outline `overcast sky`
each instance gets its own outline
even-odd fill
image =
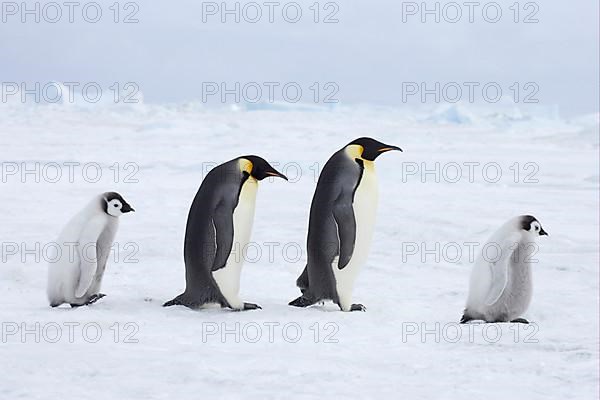
[[[421,1],[412,3],[393,0],[359,1],[355,0],[278,2],[269,6],[266,1],[239,2],[239,23],[235,23],[236,13],[223,15],[220,2],[180,1],[152,1],[120,2],[118,20],[111,0],[98,2],[103,13],[98,23],[84,20],[84,0],[73,8],[74,23],[69,23],[69,8],[61,1],[45,7],[43,1],[35,12],[35,2],[25,2],[33,13],[27,14],[19,2],[2,2],[2,19],[0,23],[0,81],[5,82],[98,82],[107,88],[113,82],[136,82],[148,102],[176,102],[218,98],[221,93],[207,95],[216,88],[207,82],[225,83],[231,90],[237,81],[242,86],[256,81],[262,89],[260,100],[269,100],[269,88],[263,82],[278,82],[272,89],[276,100],[283,100],[282,86],[295,81],[302,90],[301,102],[312,102],[317,94],[314,82],[318,82],[318,102],[322,104],[327,96],[344,104],[366,103],[401,107],[404,103],[417,104],[421,102],[422,83],[433,92],[424,98],[427,105],[435,105],[436,91],[441,101],[458,99],[468,103],[471,89],[476,102],[491,103],[499,87],[504,96],[524,109],[532,105],[522,102],[527,97],[547,106],[557,105],[564,116],[597,111],[599,86],[598,47],[598,0],[519,2],[513,0],[494,3],[482,1],[470,7],[463,2],[438,2],[439,15],[422,13]],[[256,88],[251,84],[241,98],[257,99]],[[87,5],[85,16],[91,21],[95,19],[96,7]],[[301,20],[292,24],[298,9],[302,11]],[[57,18],[57,3],[62,14],[57,23],[49,22]],[[426,8],[435,10],[436,1],[429,1]],[[235,1],[228,1],[228,9],[235,9]],[[126,17],[139,23],[122,23]],[[235,96],[229,95],[226,100],[233,103]],[[294,98],[294,86],[287,98]],[[268,22],[271,10],[274,23]],[[483,87],[490,91],[484,98]],[[463,93],[456,91],[457,83]]]

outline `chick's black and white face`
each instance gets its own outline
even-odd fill
[[[104,211],[109,215],[114,217],[118,217],[126,213],[136,211],[117,193],[114,192],[104,193]]]
[[[107,202],[107,213],[115,217],[118,217],[123,214],[122,209],[123,206],[121,202],[117,199],[113,199],[113,200]]]
[[[530,233],[538,235],[538,236],[547,235],[547,234],[543,229],[538,221],[535,221],[531,223]]]
[[[548,234],[543,228],[538,220],[533,217],[529,216],[524,216],[522,222],[521,228],[531,234],[535,236],[543,236]]]

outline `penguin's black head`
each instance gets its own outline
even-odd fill
[[[355,140],[347,145],[350,146],[354,145],[357,146],[361,146],[358,148],[362,148],[362,152],[359,157],[369,161],[373,161],[380,155],[388,151],[396,150],[398,151],[402,151],[402,149],[396,146],[390,145],[385,144],[374,139],[366,137],[362,137]]]
[[[102,203],[104,212],[114,217],[118,217],[126,213],[135,211],[124,199],[119,193],[115,192],[107,192],[103,194],[103,201]]]
[[[279,172],[268,163],[267,161],[260,157],[252,155],[240,157],[250,162],[245,166],[244,174],[245,172],[259,181],[269,177],[279,177],[288,180],[286,176]]]
[[[534,217],[530,215],[524,215],[520,217],[520,228],[524,230],[537,236],[541,236],[545,235],[547,236],[548,234],[542,227],[540,222]]]

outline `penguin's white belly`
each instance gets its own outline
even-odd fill
[[[51,305],[59,305],[65,302],[69,302],[73,303],[76,299],[75,292],[75,288],[78,282],[80,273],[79,268],[80,259],[77,249],[72,247],[68,248],[62,245],[66,241],[59,239],[57,242],[59,247],[51,256],[52,262],[49,263],[48,274],[47,293],[48,299]],[[77,239],[73,239],[68,243],[74,243]]]
[[[346,267],[341,270],[338,267],[338,258],[337,256],[332,265],[336,282],[336,288],[341,307],[348,312],[352,304],[352,293],[356,277],[367,259],[369,254],[375,223],[378,200],[378,187],[377,176],[373,166],[366,165],[363,174],[361,181],[354,195],[353,209],[356,222],[356,237],[354,250],[350,261]]]
[[[250,177],[244,183],[240,192],[238,204],[233,213],[233,229],[234,233],[232,249],[224,268],[213,272],[213,276],[222,294],[233,308],[243,308],[243,303],[239,297],[240,280],[241,270],[245,257],[245,253],[250,239],[254,217],[255,209],[256,196],[258,185],[257,181]]]

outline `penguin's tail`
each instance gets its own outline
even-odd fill
[[[309,286],[308,271],[307,272],[308,266],[306,266],[301,274],[298,278],[296,282],[297,287],[301,289],[302,293],[303,293],[307,290]]]
[[[302,307],[302,308],[310,306],[316,303],[319,300],[313,300],[307,297],[306,298],[304,294],[303,295],[294,300],[289,303],[288,304],[288,305],[296,307]]]
[[[163,307],[168,307],[178,305],[187,306],[185,307],[193,308],[191,303],[185,300],[184,295],[182,294],[171,300],[163,304]]]
[[[181,306],[185,306],[192,309],[198,309],[207,304],[220,304],[221,307],[232,308],[225,298],[218,291],[210,292],[202,296],[195,296],[186,292],[185,292],[173,299],[163,304],[163,307],[167,307],[179,305]]]

